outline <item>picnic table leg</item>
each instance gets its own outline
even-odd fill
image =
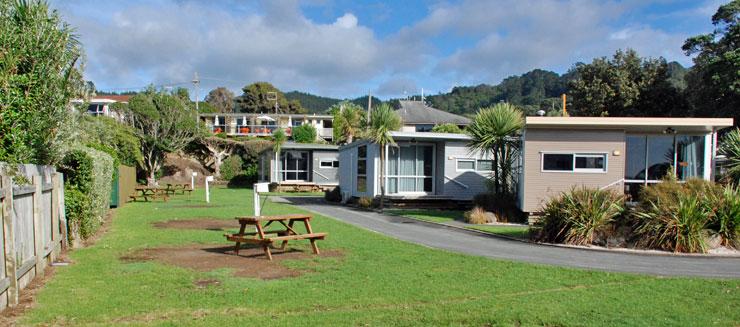
[[[244,234],[246,226],[246,225],[245,221],[244,223],[240,222],[240,229],[238,234],[241,238]],[[235,254],[238,256],[241,243],[237,241],[235,247]]]
[[[265,235],[262,227],[259,221],[258,223],[257,221],[256,226],[257,232],[260,239],[263,240],[265,239]],[[262,246],[265,253],[269,261],[270,260],[271,262],[272,258],[271,251],[270,252],[269,244],[263,243],[262,242]]]
[[[310,239],[311,246],[314,254],[320,254],[320,252],[316,244],[316,240],[312,238],[313,239]],[[306,230],[308,234],[312,234],[313,233],[308,219],[305,219],[304,222]]]
[[[292,229],[294,222],[294,220],[290,220],[289,224],[288,225],[289,228],[286,231],[286,236],[292,235],[290,229]],[[281,245],[280,250],[284,250],[288,242],[287,240],[283,240]]]

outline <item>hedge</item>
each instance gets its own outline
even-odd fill
[[[84,239],[94,234],[101,224],[109,208],[112,188],[112,179],[114,171],[114,161],[112,157],[104,152],[87,147],[75,147],[66,154],[59,169],[65,176],[65,189],[66,213],[69,218],[70,236],[75,239],[80,238]]]

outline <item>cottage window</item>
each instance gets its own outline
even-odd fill
[[[475,160],[473,159],[457,159],[457,170],[460,171],[470,171],[475,170]]]
[[[543,153],[542,158],[542,171],[561,172],[606,172],[606,167],[607,155],[602,153],[591,154],[587,153]]]
[[[363,145],[358,147],[357,170],[356,192],[367,192],[367,146]]]
[[[493,169],[493,164],[492,160],[477,160],[476,170],[479,171],[492,171]]]
[[[338,168],[339,166],[339,161],[337,160],[327,159],[324,159],[320,160],[320,168]]]

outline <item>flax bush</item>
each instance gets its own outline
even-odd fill
[[[581,245],[593,243],[596,233],[607,227],[611,222],[624,213],[624,197],[608,190],[603,190],[581,187],[572,189],[547,203],[543,209],[544,214],[537,224],[538,233],[534,234],[535,239],[539,241]]]
[[[735,186],[728,185],[723,190],[720,197],[716,195],[709,199],[713,200],[712,207],[715,209],[713,218],[708,225],[710,229],[722,238],[722,245],[736,248],[740,247],[740,188]]]

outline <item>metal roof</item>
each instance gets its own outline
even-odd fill
[[[400,100],[401,108],[396,111],[401,117],[404,124],[439,124],[450,123],[458,125],[467,125],[471,122],[468,118],[430,107],[420,101]]]
[[[526,117],[525,124],[525,129],[536,128],[571,129],[618,129],[630,132],[660,132],[668,128],[682,132],[707,132],[733,126],[733,118],[680,118],[658,117]]]

